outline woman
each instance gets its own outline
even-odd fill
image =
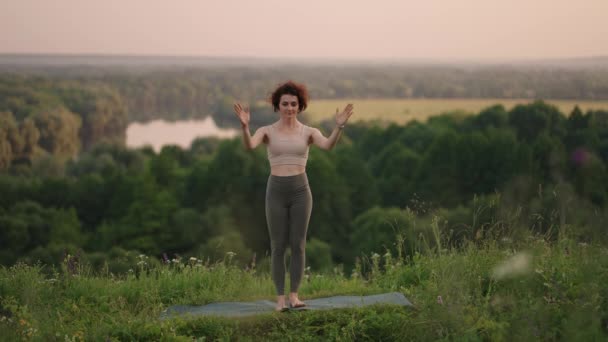
[[[275,310],[280,311],[286,310],[284,290],[285,266],[284,256],[288,243],[291,249],[289,306],[293,308],[304,307],[306,304],[299,300],[297,292],[304,272],[306,235],[312,207],[312,196],[305,171],[309,147],[311,143],[325,150],[331,150],[336,144],[347,121],[353,113],[353,105],[349,103],[341,113],[336,109],[335,121],[336,125],[328,138],[324,137],[318,129],[304,125],[297,119],[297,115],[307,108],[308,94],[306,86],[289,81],[275,89],[271,96],[271,100],[274,111],[280,113],[279,120],[270,125],[261,127],[251,136],[249,131],[250,113],[248,108],[238,103],[234,104],[234,110],[241,122],[244,144],[247,149],[254,149],[261,143],[266,144],[271,170],[266,189],[266,218],[271,241],[271,275],[277,291],[277,304]]]

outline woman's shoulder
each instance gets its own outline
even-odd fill
[[[310,131],[316,129],[312,126],[307,125],[303,123],[302,123],[304,131],[305,130],[306,130]]]
[[[266,133],[270,131],[273,127],[274,123],[272,124],[261,126],[259,128],[260,130]]]
[[[304,125],[303,129],[308,132],[310,133],[314,132],[318,130],[316,127],[305,125],[307,124],[302,124]]]

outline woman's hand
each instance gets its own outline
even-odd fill
[[[336,111],[335,120],[337,125],[340,126],[345,125],[348,120],[352,114],[354,114],[353,110],[353,106],[352,104],[348,104],[342,112],[339,112],[339,108],[336,109]]]
[[[240,103],[235,103],[233,108],[234,108],[235,113],[240,120],[243,127],[247,127],[249,124],[250,120],[250,116],[249,107],[247,106],[243,107]]]

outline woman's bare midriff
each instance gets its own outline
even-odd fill
[[[271,174],[277,176],[291,176],[300,174],[305,172],[305,166],[297,165],[274,165],[276,166],[271,166]]]

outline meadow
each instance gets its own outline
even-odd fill
[[[415,308],[381,305],[360,308],[264,314],[245,318],[188,317],[160,320],[161,311],[173,304],[202,304],[221,301],[249,301],[273,298],[273,286],[269,275],[254,268],[245,269],[235,264],[230,253],[223,259],[210,264],[194,257],[152,267],[146,255],[140,255],[139,260],[126,275],[116,275],[103,270],[94,271],[67,255],[59,270],[50,270],[44,266],[19,264],[0,268],[0,334],[4,340],[85,341],[196,341],[219,340],[267,341],[282,340],[311,341],[319,340],[452,341],[566,340],[571,341],[599,341],[608,338],[607,288],[608,276],[608,249],[599,245],[575,242],[563,232],[556,241],[548,241],[542,236],[530,235],[520,241],[505,239],[473,242],[459,249],[442,247],[423,249],[406,258],[398,248],[398,255],[374,254],[362,259],[350,275],[343,274],[339,267],[328,273],[307,272],[300,293],[301,299],[339,295],[362,295],[400,291],[414,304]]]
[[[3,118],[0,160],[10,173],[0,177],[0,218],[3,265],[0,269],[0,340],[66,341],[351,340],[417,341],[608,340],[608,237],[605,229],[607,196],[608,124],[606,111],[568,116],[576,104],[583,111],[608,108],[608,101],[546,100],[562,113],[530,99],[499,100],[501,94],[525,98],[527,89],[539,90],[543,97],[606,98],[603,73],[596,72],[589,88],[577,89],[577,74],[504,70],[515,81],[488,94],[496,99],[463,99],[487,88],[483,81],[497,76],[480,73],[472,83],[457,70],[449,71],[458,81],[446,82],[444,69],[403,80],[416,70],[370,73],[345,70],[349,77],[364,81],[345,93],[346,78],[316,67],[301,70],[294,77],[324,91],[317,98],[344,97],[338,100],[312,100],[306,112],[314,123],[331,119],[336,108],[355,103],[353,120],[379,120],[401,124],[443,113],[466,117],[500,102],[507,111],[491,110],[462,128],[458,119],[383,129],[352,125],[346,132],[355,144],[340,144],[341,153],[328,157],[316,149],[311,150],[310,178],[317,192],[307,262],[306,279],[299,290],[302,299],[341,295],[364,295],[400,291],[415,305],[414,309],[387,305],[352,309],[267,314],[240,319],[213,317],[159,319],[163,310],[172,305],[275,299],[267,259],[260,258],[254,267],[244,267],[255,249],[259,256],[269,246],[260,232],[265,230],[263,202],[256,199],[268,173],[264,150],[246,154],[239,139],[229,141],[203,140],[190,149],[169,147],[158,153],[99,143],[123,138],[128,121],[195,118],[217,110],[218,122],[235,123],[232,98],[262,99],[273,84],[246,81],[267,78],[236,69],[225,75],[224,70],[160,75],[154,72],[142,79],[128,75],[100,79],[40,78],[4,77]],[[505,192],[505,206],[477,205],[469,199],[477,195],[498,195]],[[389,99],[400,86],[407,86],[425,99]],[[266,106],[257,110],[262,122],[277,118]],[[61,159],[81,153],[80,162],[63,166]],[[412,204],[421,216],[414,218],[399,208]],[[167,250],[181,253],[173,259],[157,260]],[[60,110],[42,116],[39,109],[59,105]],[[461,87],[460,99],[440,98]],[[332,260],[355,262],[353,270]],[[390,233],[396,225],[408,238]],[[508,111],[518,104],[527,104],[520,110]],[[97,134],[79,135],[79,129]]]
[[[353,121],[362,120],[375,120],[390,121],[400,124],[404,124],[412,120],[425,121],[430,117],[445,113],[456,113],[464,115],[471,115],[479,113],[483,109],[499,103],[508,111],[518,104],[527,104],[534,101],[530,99],[370,99],[352,98],[350,99],[311,99],[306,113],[313,122],[318,122],[330,118],[335,112],[336,108],[342,109],[349,103],[353,103],[355,107],[355,114],[352,119]],[[577,104],[584,114],[587,110],[596,110],[608,108],[608,101],[562,100],[545,100],[546,103],[556,106],[562,113],[569,115]]]

